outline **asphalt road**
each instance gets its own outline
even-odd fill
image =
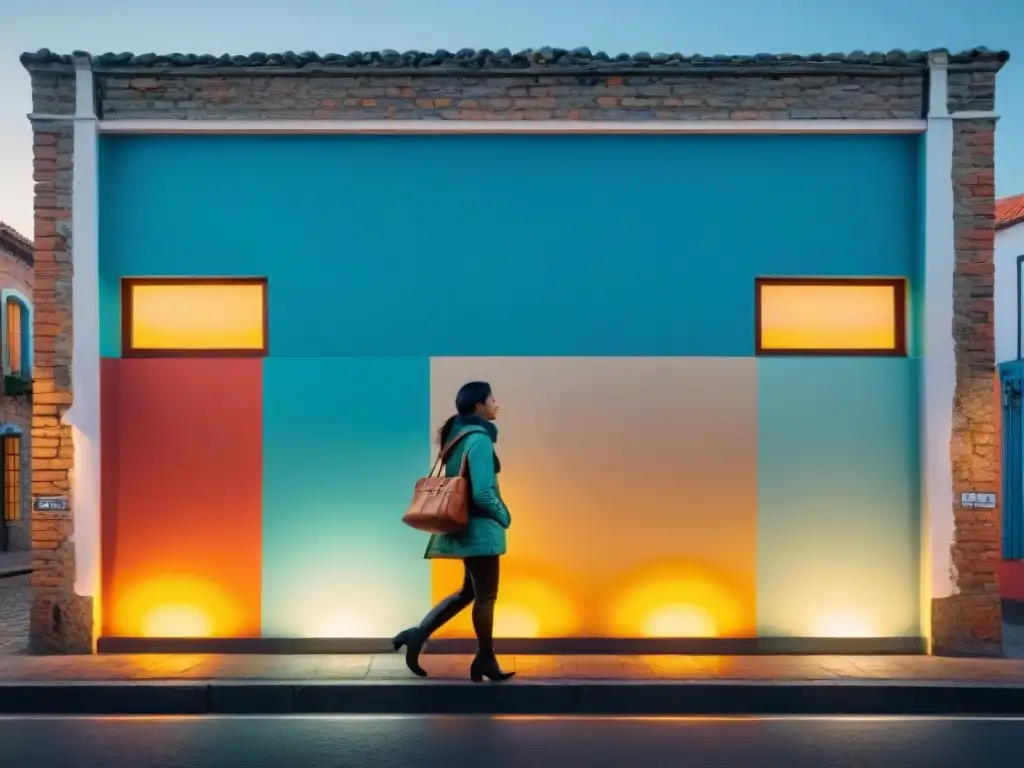
[[[281,766],[292,768],[386,768],[476,766],[483,768],[535,768],[573,765],[582,768],[662,767],[711,768],[944,768],[1020,766],[1024,748],[1024,720],[839,718],[829,719],[689,719],[342,717],[183,718],[86,718],[16,717],[0,719],[0,766],[43,768],[106,768],[135,765],[156,768],[246,768]]]

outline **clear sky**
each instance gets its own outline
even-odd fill
[[[238,53],[315,50],[321,53],[393,49],[573,47],[584,46],[609,52],[794,53],[946,47],[953,51],[978,46],[1007,49],[1021,57],[1001,70],[996,107],[1003,116],[997,132],[997,189],[999,196],[1024,192],[1024,0],[565,0],[202,0],[0,0],[0,199],[0,219],[32,236],[32,180],[29,78],[17,60],[20,52],[45,47],[67,54],[76,48],[94,53],[110,51],[208,53]]]

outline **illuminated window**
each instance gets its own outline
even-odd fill
[[[18,522],[22,519],[22,437],[17,434],[6,434],[2,436],[3,446],[3,471],[2,475],[3,487],[3,519],[5,523]]]
[[[758,355],[882,355],[902,356],[906,354],[906,338],[905,317],[906,287],[903,279],[847,279],[761,278],[756,281],[755,319],[755,350]]]
[[[4,374],[26,380],[31,380],[32,330],[32,314],[31,305],[27,298],[17,291],[8,289],[2,292],[3,313],[1,323],[3,330],[3,362]]]
[[[124,279],[122,289],[123,356],[262,356],[267,354],[267,303],[265,279],[232,278],[228,279]]]

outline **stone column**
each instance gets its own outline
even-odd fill
[[[960,503],[964,492],[995,493],[1001,503],[1001,465],[998,450],[998,402],[995,396],[994,304],[994,136],[996,118],[994,105],[996,66],[950,71],[947,105],[952,126],[952,171],[954,250],[952,339],[954,347],[955,372],[950,449],[952,472],[953,527],[949,561],[950,594],[935,596],[932,603],[932,647],[935,654],[993,656],[1002,654],[1001,604],[997,580],[997,567],[1001,552],[1001,508],[977,508]]]
[[[33,97],[32,114],[35,192],[35,255],[34,384],[32,426],[32,495],[70,497],[74,466],[72,430],[63,418],[73,399],[71,372],[72,344],[72,214],[74,127],[76,107],[76,72],[70,61],[65,64],[29,65]],[[33,598],[30,623],[30,650],[35,653],[91,653],[93,645],[93,599],[75,594],[74,500],[65,511],[41,511],[32,513],[32,544],[37,553],[36,568],[32,576]]]

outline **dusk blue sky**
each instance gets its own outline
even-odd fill
[[[1024,0],[857,0],[727,0],[461,0],[181,0],[157,2],[142,0],[5,0],[0,27],[0,219],[32,236],[32,179],[29,78],[17,59],[22,51],[47,47],[55,51],[233,53],[315,50],[322,53],[356,50],[463,48],[588,47],[609,52],[794,53],[946,47],[957,50],[978,46],[1007,49],[1024,57]],[[1024,62],[1011,60],[999,77],[996,108],[1002,115],[997,134],[997,191],[1000,196],[1024,192]]]

